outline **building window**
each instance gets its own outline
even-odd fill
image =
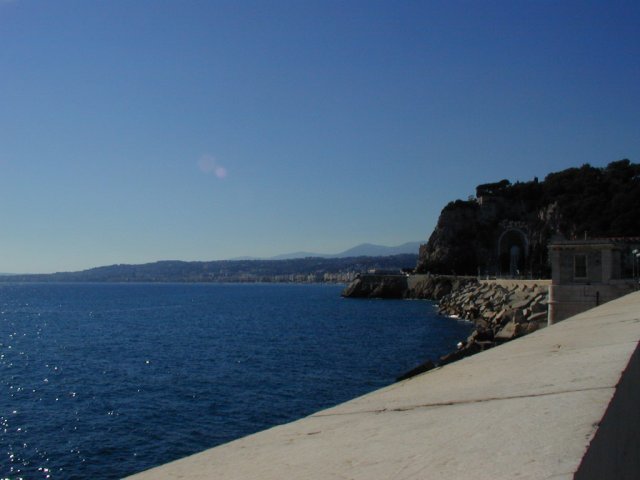
[[[587,279],[587,256],[584,254],[578,254],[574,256],[574,279]]]

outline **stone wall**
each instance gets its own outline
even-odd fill
[[[549,318],[549,323],[555,323],[630,293],[635,290],[635,285],[630,281],[619,280],[617,281],[613,280],[608,284],[584,284],[562,285],[551,285],[549,295],[550,299]]]

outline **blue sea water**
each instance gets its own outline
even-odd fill
[[[337,285],[115,284],[1,284],[0,289],[0,479],[108,479],[119,478],[309,414],[392,383],[394,378],[422,361],[448,352],[471,331],[467,323],[438,316],[432,303],[424,301],[389,301],[342,299]]]

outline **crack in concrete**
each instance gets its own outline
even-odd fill
[[[550,480],[554,478],[568,478],[570,475],[572,479],[575,472],[576,471],[567,471],[569,472],[565,472],[553,474],[545,477],[545,480]]]
[[[638,345],[640,342],[635,340],[631,341],[627,340],[622,340],[617,342],[588,345],[574,346],[570,345],[556,344],[549,346],[550,350],[546,353],[556,353],[579,352],[585,350],[601,349],[611,347],[616,347],[622,345]],[[502,356],[497,356],[490,361],[501,360],[511,361],[516,358],[524,358],[537,357],[540,352],[535,351],[527,353],[506,354]],[[499,351],[494,348],[486,351],[496,352]],[[511,342],[507,342],[503,345],[507,345]],[[465,358],[470,358],[474,356],[472,355]],[[454,363],[450,364],[451,365],[456,364]]]
[[[313,417],[320,417],[341,416],[361,414],[375,414],[395,412],[403,412],[420,409],[432,408],[488,402],[495,401],[520,399],[542,397],[570,393],[574,393],[590,391],[609,390],[615,390],[616,386],[593,387],[580,389],[570,389],[551,392],[527,394],[498,397],[481,398],[477,399],[455,401],[443,402],[437,402],[426,404],[413,405],[404,407],[388,408],[377,409],[371,410],[353,411],[341,413],[322,413],[311,415]]]

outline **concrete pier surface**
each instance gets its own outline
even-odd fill
[[[137,480],[154,479],[337,479],[387,480],[394,479],[494,479],[640,479],[640,352],[636,352],[640,338],[640,291],[603,305],[522,338],[285,425],[279,426],[130,477]]]

